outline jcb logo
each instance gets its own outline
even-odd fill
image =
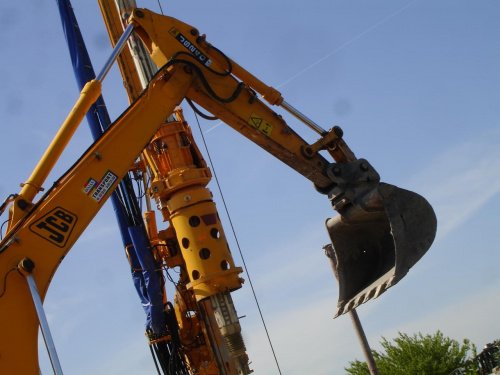
[[[66,210],[60,207],[57,207],[37,221],[30,225],[30,230],[34,233],[38,235],[59,247],[63,248],[66,244],[77,220],[77,216]]]

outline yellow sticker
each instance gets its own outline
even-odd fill
[[[175,37],[178,37],[176,36],[180,33],[179,32],[176,28],[172,27],[170,30],[170,34]]]
[[[274,126],[270,123],[266,121],[260,116],[254,113],[252,113],[252,114],[249,120],[248,119],[248,124],[257,129],[262,133],[268,136],[270,136],[272,131],[273,131]]]

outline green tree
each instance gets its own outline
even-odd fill
[[[498,340],[495,340],[494,344],[497,348],[493,355],[496,361],[498,367],[499,365],[500,367],[500,339],[496,339]]]
[[[394,344],[382,337],[382,343],[383,351],[373,351],[374,358],[378,368],[380,375],[406,375],[410,374],[419,375],[448,375],[454,370],[458,368],[470,368],[470,362],[468,359],[468,354],[469,350],[475,351],[475,347],[465,338],[462,344],[454,340],[444,336],[439,330],[433,335],[429,335],[423,336],[421,333],[410,336],[399,332],[399,337],[394,339]],[[345,369],[348,375],[371,375],[365,362],[355,360],[354,362],[350,362],[350,366]],[[467,370],[467,374],[473,375],[475,371]]]

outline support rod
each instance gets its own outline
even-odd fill
[[[110,56],[106,62],[100,73],[97,75],[96,80],[102,83],[103,80],[116,59],[125,45],[133,30],[133,24],[129,24],[115,46]]]
[[[379,373],[376,365],[369,345],[365,334],[358,316],[356,309],[351,309],[348,313],[350,317],[360,344],[371,375],[379,375]]]
[[[26,258],[19,263],[18,269],[26,278],[38,317],[42,333],[48,352],[51,363],[53,368],[54,374],[59,375],[63,374],[62,370],[55,347],[46,317],[41,299],[34,279],[32,273],[35,265],[30,259]]]
[[[367,339],[363,329],[357,313],[355,309],[351,309],[348,313],[350,317],[363,352],[369,371],[371,375],[379,375],[378,369],[377,367]],[[330,244],[324,246],[325,254],[329,258],[332,269],[336,279],[338,280],[338,275],[336,265],[336,260],[333,246]]]

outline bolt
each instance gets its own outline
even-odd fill
[[[32,260],[28,258],[23,258],[18,265],[18,267],[30,274],[32,273],[35,266],[34,262]]]
[[[190,31],[191,35],[196,36],[198,35],[198,31],[195,29],[191,29]]]
[[[306,154],[310,155],[314,152],[313,151],[310,147],[306,147],[305,150]]]
[[[362,163],[361,161],[360,168],[361,170],[366,171],[370,168],[369,167],[367,163],[363,161]]]
[[[339,176],[341,173],[342,172],[340,167],[338,166],[334,166],[332,169],[333,174],[337,176]]]
[[[23,199],[19,199],[18,201],[17,199],[17,203],[16,201],[18,207],[22,210],[23,210],[23,211],[27,209],[29,205],[27,201]]]
[[[137,10],[135,13],[138,18],[142,18],[144,17],[144,13],[140,10]]]
[[[334,126],[333,130],[336,135],[340,138],[344,137],[343,136],[343,130],[338,126]]]
[[[190,195],[186,195],[185,197],[184,195],[184,201],[187,202],[191,201],[191,199],[192,199]]]

